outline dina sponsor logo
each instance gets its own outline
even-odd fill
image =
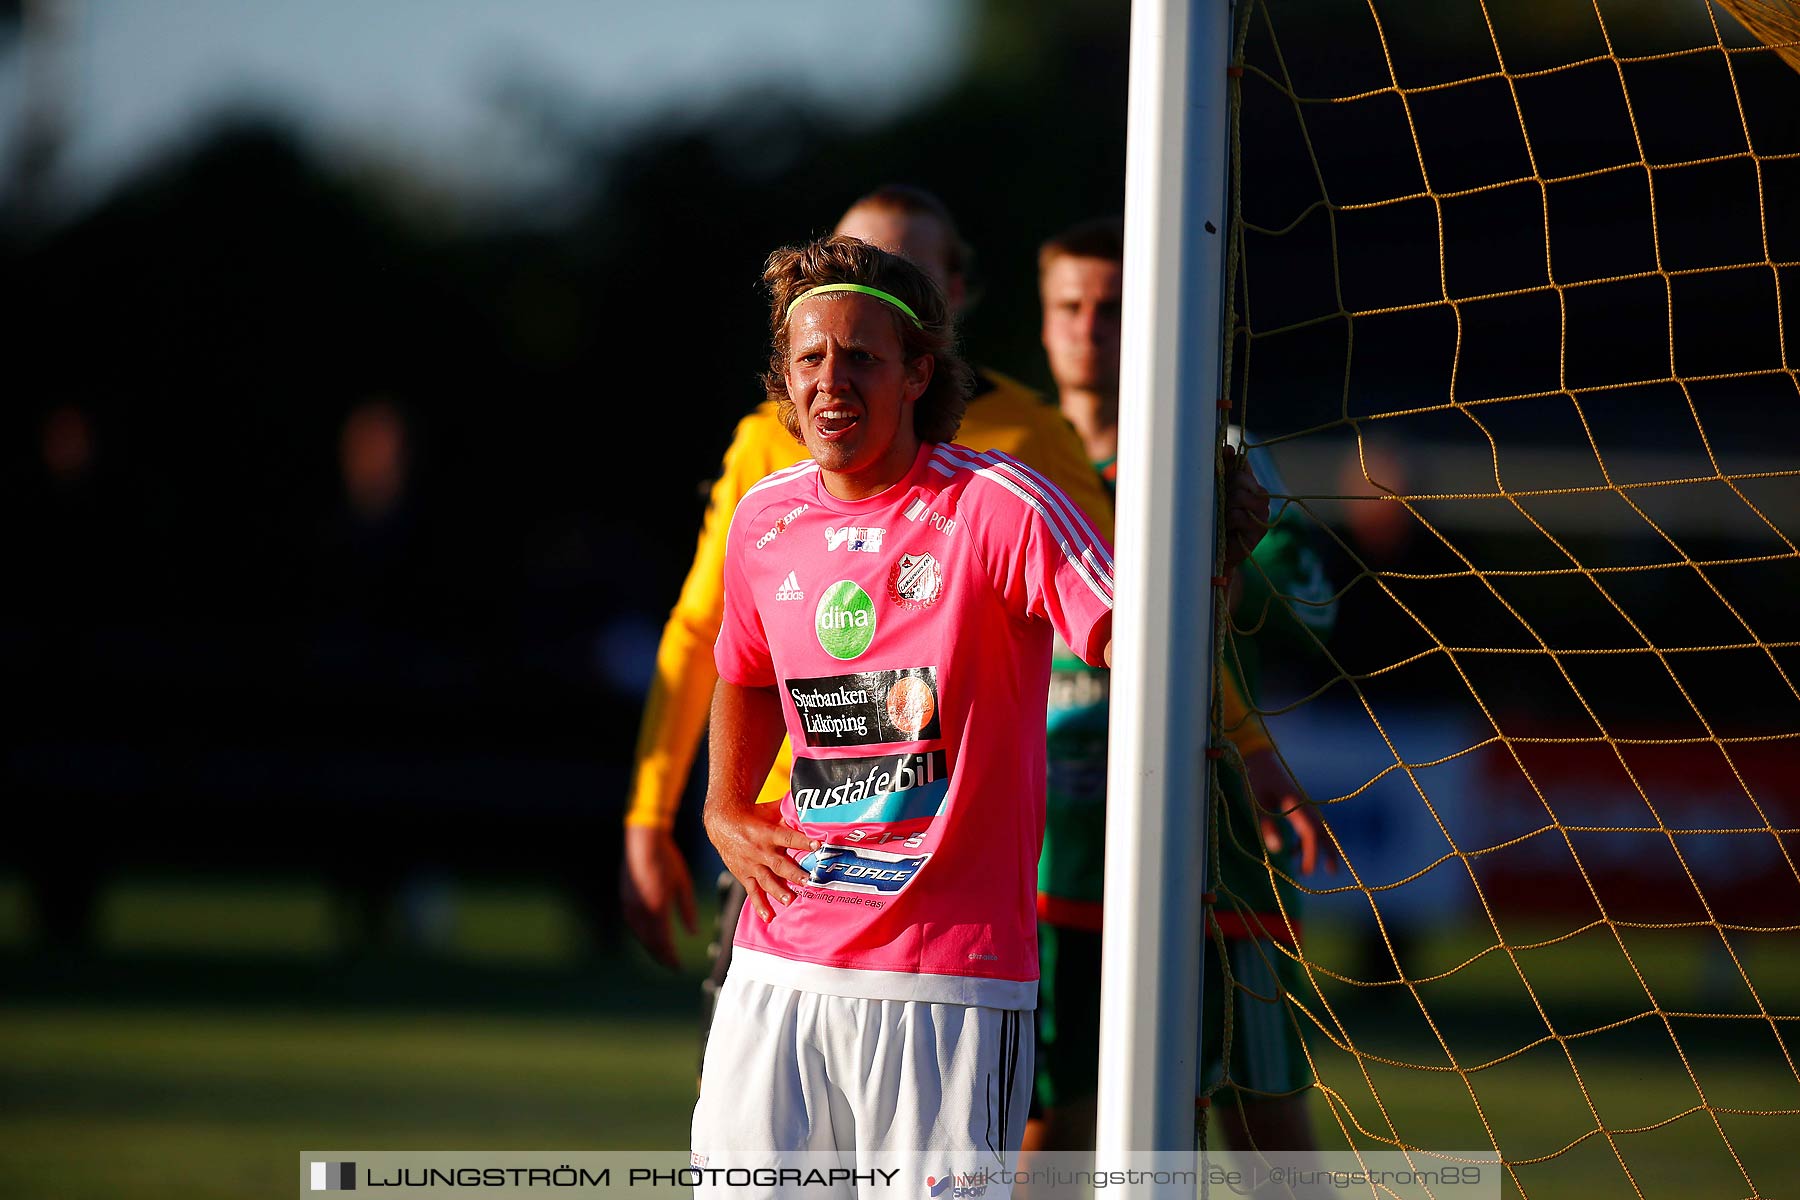
[[[900,608],[908,610],[920,610],[933,604],[940,596],[944,580],[944,568],[929,552],[903,555],[893,566],[888,576],[888,592],[890,601]]]
[[[785,515],[760,537],[755,544],[755,548],[759,550],[765,547],[774,540],[782,533],[800,516],[809,510],[810,504],[802,503]]]
[[[875,637],[876,621],[873,604],[867,593],[853,581],[841,580],[829,586],[821,597],[816,610],[817,634],[820,646],[830,655],[841,660],[855,659],[867,650]]]
[[[940,736],[937,672],[935,666],[786,680],[784,685],[800,719],[807,746],[843,746],[932,740]]]
[[[845,526],[840,528],[827,527],[824,531],[828,552],[842,549],[871,553],[879,553],[886,532],[885,528]]]
[[[904,889],[931,856],[904,856],[842,846],[827,846],[802,858],[798,864],[811,875],[810,883],[815,886],[868,893],[893,894]]]
[[[953,516],[948,516],[931,508],[924,498],[919,498],[905,510],[904,514],[907,520],[927,525],[948,536],[954,533],[958,520]]]
[[[824,824],[872,823],[887,826],[908,822],[929,822],[940,810],[950,782],[945,749],[861,758],[828,759],[796,758],[790,777],[790,789],[800,821]]]

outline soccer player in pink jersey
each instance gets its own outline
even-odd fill
[[[742,499],[732,519],[725,565],[725,617],[717,645],[706,828],[727,867],[749,893],[706,1054],[691,1143],[697,1165],[726,1165],[778,1151],[835,1151],[860,1163],[929,1150],[957,1174],[1014,1166],[1031,1086],[1032,1037],[1024,1016],[1037,1002],[1035,874],[1044,817],[1044,714],[1054,634],[1095,665],[1111,659],[1112,552],[1077,507],[1041,476],[1001,453],[975,453],[952,442],[969,386],[942,293],[918,267],[851,238],[837,237],[773,253],[766,267],[774,347],[765,384],[812,460],[768,476]],[[1249,551],[1267,518],[1267,497],[1246,474],[1231,481],[1226,525],[1234,559]],[[796,748],[790,791],[777,812],[753,802],[785,731]]]

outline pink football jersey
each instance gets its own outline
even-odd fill
[[[1041,475],[1002,453],[926,443],[905,479],[862,502],[834,499],[811,462],[771,474],[747,493],[734,514],[725,567],[725,616],[714,654],[721,677],[739,686],[776,688],[796,755],[782,818],[824,847],[798,859],[811,878],[767,924],[746,905],[738,927],[732,970],[775,985],[861,997],[1030,1009],[1036,1003],[1036,868],[1045,817],[1045,704],[1054,632],[1096,664],[1111,634],[1112,552],[1081,511]]]

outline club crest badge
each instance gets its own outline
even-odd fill
[[[889,599],[898,607],[909,610],[920,610],[934,603],[940,596],[943,583],[943,567],[930,553],[904,554],[891,569],[888,582]]]

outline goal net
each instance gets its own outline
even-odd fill
[[[1313,1122],[1324,1149],[1482,1148],[1500,1154],[1509,1192],[1530,1196],[1758,1196],[1790,1193],[1800,1178],[1800,938],[1800,158],[1800,85],[1791,5],[1697,0],[1370,0],[1369,4],[1240,0],[1234,71],[1227,379],[1232,421],[1278,479],[1273,516],[1317,547],[1330,588],[1234,611],[1221,653],[1256,679],[1251,705],[1331,832],[1343,869],[1294,877],[1302,941],[1294,956],[1307,983],[1285,997],[1310,1062]],[[1320,602],[1338,606],[1329,638],[1292,616]],[[1256,1102],[1227,1079],[1211,1104]]]

